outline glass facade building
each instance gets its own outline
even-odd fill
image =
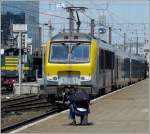
[[[1,4],[1,40],[2,48],[7,48],[7,47],[11,41],[11,40],[13,36],[13,29],[12,24],[27,24],[27,32],[28,38],[32,39],[32,49],[33,53],[40,50],[41,40],[41,31],[39,25],[39,1],[2,1]]]

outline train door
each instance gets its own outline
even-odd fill
[[[103,49],[100,50],[99,59],[99,69],[100,81],[101,85],[100,85],[102,89],[105,85],[105,54]]]
[[[118,56],[118,61],[117,59],[118,63],[117,61],[117,68],[118,66],[117,71],[117,77],[118,87],[120,88],[122,81],[122,75],[123,77],[122,72],[122,61],[120,60],[122,60],[120,56]]]
[[[104,90],[105,86],[105,56],[104,58],[105,54],[104,56],[104,51],[105,50],[101,49],[99,51],[99,81],[96,83],[99,83],[100,94],[104,94],[105,92],[105,88]]]
[[[113,69],[112,59],[113,55],[112,51],[106,50],[105,51],[105,73],[104,71],[105,75],[104,79],[105,77],[105,82],[106,92],[110,92],[112,87],[113,79],[113,74],[112,67]]]
[[[105,59],[106,59],[105,55],[105,51],[103,49],[103,87],[107,86],[106,85],[105,82],[106,84],[106,71],[105,68],[106,70],[105,61],[106,63]]]
[[[130,84],[132,79],[131,78],[132,73],[131,75],[132,70],[132,66],[131,68],[132,63],[132,59],[130,57],[130,79],[129,77],[130,81],[129,79],[130,83],[129,81]]]
[[[100,83],[102,83],[101,80],[101,50],[99,47],[97,59],[96,70],[96,86],[99,90],[102,84]]]
[[[145,69],[144,74],[144,78],[148,77],[149,75],[149,67],[147,62],[145,60],[144,67]]]
[[[111,57],[111,85],[115,86],[114,85],[114,63],[115,57],[114,52],[112,52]]]
[[[118,82],[118,76],[119,78],[118,73],[118,57],[119,56],[115,55],[115,86],[117,86]]]
[[[123,55],[121,58],[120,56],[120,60],[121,66],[120,65],[121,69],[120,67],[121,75],[121,86],[124,86],[125,82],[125,72],[124,67],[125,69],[124,65],[125,59]]]

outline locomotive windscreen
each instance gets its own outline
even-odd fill
[[[62,42],[64,43],[53,43],[51,44],[50,53],[50,62],[59,63],[87,63],[89,62],[90,48],[90,44],[88,43],[66,43]]]

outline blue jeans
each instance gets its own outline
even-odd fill
[[[69,109],[70,109],[69,114],[70,119],[73,119],[74,121],[75,117],[75,110],[76,112],[74,104],[70,104]]]

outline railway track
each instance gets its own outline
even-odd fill
[[[39,108],[48,107],[52,105],[45,100],[45,99],[37,97],[39,96],[34,96],[34,95],[32,96],[17,98],[5,101],[2,101],[2,113],[6,113],[14,111],[18,111],[27,110]]]
[[[48,103],[44,102],[38,102],[40,103],[36,103],[27,105],[28,104],[17,105],[9,107],[6,108],[1,111],[4,112],[8,112],[6,113],[14,111],[16,112],[17,111],[22,111],[34,109],[38,109],[53,106],[47,102]]]
[[[2,104],[6,105],[4,106],[9,105],[20,103],[21,103],[31,100],[33,100],[39,97],[36,95],[22,95],[24,96],[20,96],[7,99],[4,98],[1,100]]]
[[[59,109],[57,108],[51,108],[50,110],[42,114],[36,116],[22,121],[12,124],[8,126],[3,127],[1,130],[1,132],[6,132],[4,133],[9,132],[20,127],[32,122],[36,121],[49,115],[59,112]]]
[[[33,122],[39,119],[43,118],[47,116],[64,110],[67,109],[67,105],[62,105],[61,103],[51,104],[44,99],[39,97],[36,95],[31,95],[29,96],[20,97],[16,98],[7,100],[3,100],[2,103],[2,111],[1,109],[2,115],[2,123],[1,132],[9,132],[13,130],[31,122]],[[31,115],[27,116],[28,117],[23,117],[24,112],[25,113],[27,113],[26,115],[30,114]],[[9,119],[9,124],[5,123],[8,122]],[[14,117],[15,115],[15,119]],[[3,123],[4,121],[4,125]],[[35,112],[32,112],[33,111]],[[11,115],[12,114],[14,115]],[[16,121],[17,120],[19,121]]]

